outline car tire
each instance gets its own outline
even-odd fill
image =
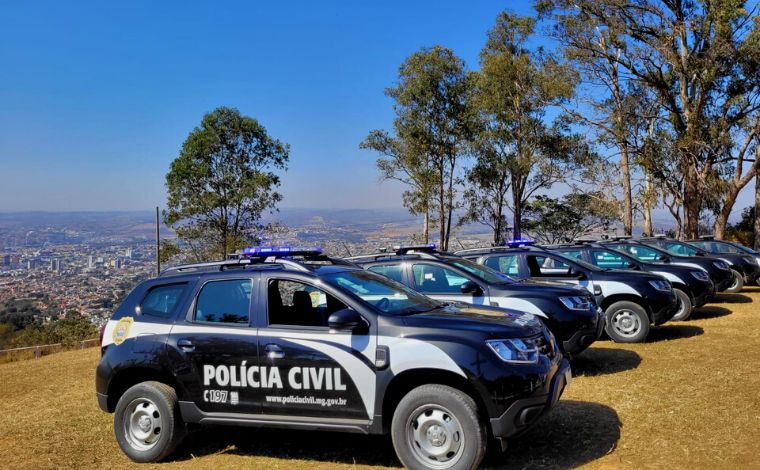
[[[673,291],[676,296],[678,300],[679,305],[679,309],[676,313],[670,320],[677,321],[681,321],[685,320],[689,318],[693,310],[692,302],[690,297],[687,293],[682,290],[677,288],[673,288]]]
[[[650,322],[646,311],[642,306],[630,301],[619,301],[610,305],[606,310],[606,321],[605,330],[610,338],[615,342],[624,343],[633,343],[642,342],[647,336],[650,329]]]
[[[155,381],[148,381],[132,386],[120,397],[114,413],[114,430],[117,441],[123,452],[132,460],[139,463],[160,461],[172,453],[185,436],[186,429],[179,412],[176,392],[171,386]]]
[[[731,269],[734,279],[733,283],[723,292],[728,293],[738,293],[743,289],[744,285],[744,279],[742,274],[736,270]]]
[[[472,398],[460,390],[440,384],[430,384],[417,387],[403,397],[394,411],[391,426],[391,436],[398,458],[404,466],[410,469],[443,469],[468,470],[477,468],[485,455],[487,440],[487,433],[485,425],[478,412],[477,406]]]

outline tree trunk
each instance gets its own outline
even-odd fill
[[[423,223],[423,232],[422,237],[425,244],[429,243],[429,232],[430,214],[429,207],[426,207],[424,212]]]
[[[728,225],[728,220],[738,195],[739,190],[733,185],[729,190],[726,196],[726,199],[719,213],[716,218],[714,225],[714,237],[718,240],[723,240],[725,236],[725,231]]]
[[[701,198],[699,192],[697,177],[693,168],[689,164],[684,179],[683,210],[683,230],[681,236],[690,239],[694,239],[698,238],[698,234],[699,218],[701,206]]]
[[[754,250],[760,250],[760,165],[757,165],[755,173],[755,208],[754,231]]]
[[[627,144],[624,142],[620,142],[619,147],[621,151],[620,162],[622,172],[623,200],[623,217],[624,235],[632,235],[633,223],[633,207],[631,189],[631,183],[629,157]]]
[[[514,201],[513,224],[513,239],[517,240],[521,238],[521,213],[522,211],[521,202],[519,198]]]
[[[645,190],[643,206],[643,226],[644,236],[650,237],[653,236],[652,216],[651,212],[652,206],[651,198],[652,199],[653,186],[651,176],[648,171],[645,176]]]

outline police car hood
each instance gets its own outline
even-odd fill
[[[506,338],[533,336],[540,333],[544,327],[539,319],[532,314],[515,310],[458,303],[454,303],[428,312],[415,314],[404,317],[404,325],[411,327],[475,331],[486,331]]]
[[[589,294],[588,290],[583,287],[560,282],[553,281],[533,280],[526,280],[515,283],[489,286],[492,291],[519,292],[523,292],[527,295],[532,297],[532,294],[544,294],[554,296],[575,296]]]

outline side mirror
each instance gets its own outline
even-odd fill
[[[627,265],[627,269],[636,270],[638,270],[639,269],[638,264],[637,264],[633,262],[629,262]]]
[[[671,261],[670,257],[666,255],[661,255],[659,258],[659,260],[665,263],[670,263]]]
[[[468,294],[479,295],[483,292],[479,285],[472,281],[467,281],[460,285],[460,289],[463,294]]]
[[[328,319],[328,325],[331,331],[353,331],[366,328],[366,324],[362,317],[354,310],[349,308],[345,308],[337,311],[331,314]]]
[[[582,280],[586,279],[587,277],[585,273],[581,271],[579,271],[573,268],[571,268],[569,274],[572,277]]]

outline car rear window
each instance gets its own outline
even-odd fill
[[[173,284],[156,286],[150,289],[142,301],[139,306],[140,314],[164,318],[168,318],[172,316],[182,298],[188,283],[175,283]]]

